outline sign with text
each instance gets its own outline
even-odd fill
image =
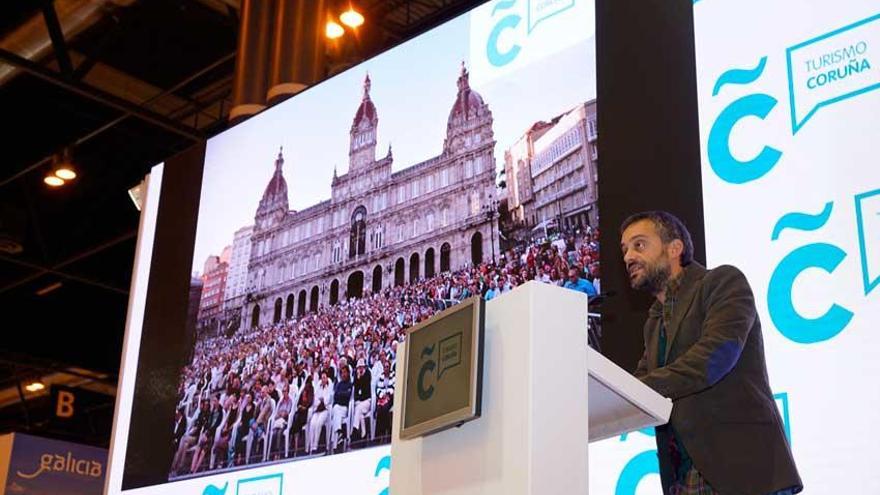
[[[103,493],[107,456],[107,450],[99,448],[16,433],[13,437],[11,453],[4,490],[6,494],[25,495],[39,495],[55,493],[62,493],[72,495],[99,495]]]
[[[694,6],[695,48],[702,160],[702,184],[707,265],[732,264],[743,270],[751,285],[761,323],[770,383],[778,393],[784,392],[784,411],[794,458],[807,493],[880,493],[880,474],[874,466],[880,387],[866,385],[863,378],[880,374],[880,362],[867,351],[880,345],[877,322],[880,317],[880,255],[880,174],[876,151],[880,130],[880,9],[876,0],[848,0],[832,3],[815,0],[702,0]],[[846,428],[829,428],[829,420]]]
[[[480,415],[484,313],[485,302],[478,296],[443,312],[411,329],[408,334],[406,350],[406,373],[404,381],[402,438],[411,438],[436,432],[476,418]]]
[[[51,402],[48,414],[51,427],[59,430],[86,435],[93,434],[95,428],[108,434],[112,421],[111,415],[114,398],[108,395],[79,388],[68,387],[59,385],[51,385]]]

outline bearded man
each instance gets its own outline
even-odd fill
[[[737,268],[727,265],[708,270],[693,259],[693,244],[687,228],[677,217],[665,211],[649,211],[630,216],[621,226],[621,249],[632,288],[648,292],[655,298],[644,327],[644,351],[635,374],[642,382],[674,402],[669,423],[656,429],[661,478],[664,493],[670,495],[790,495],[803,489],[771,390],[766,368],[761,327],[749,282]]]

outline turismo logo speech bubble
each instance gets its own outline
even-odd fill
[[[823,107],[844,101],[880,88],[880,13],[862,20],[790,47],[786,50],[792,130],[794,135]]]
[[[236,495],[281,495],[283,493],[283,473],[276,473],[244,479],[237,482]]]
[[[528,3],[528,31],[531,32],[541,22],[574,6],[576,0],[530,0]]]
[[[461,355],[463,334],[459,332],[440,341],[440,354],[439,358],[440,362],[440,369],[438,375],[438,379],[443,375],[445,371],[454,367],[461,363]]]
[[[880,189],[875,189],[855,196],[855,202],[864,289],[866,296],[880,284]]]

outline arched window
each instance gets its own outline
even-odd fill
[[[253,307],[251,322],[251,328],[255,328],[259,326],[260,318],[260,308],[258,304]]]
[[[382,278],[383,274],[381,265],[377,265],[373,270],[372,281],[372,293],[376,294],[382,291]]]
[[[339,300],[339,281],[335,278],[331,283],[330,288],[329,305],[335,305]]]
[[[306,312],[306,302],[307,294],[304,289],[299,292],[297,303],[297,316],[302,317]]]
[[[433,246],[432,248],[428,248],[425,254],[424,265],[425,263],[425,272],[424,274],[426,278],[430,278],[434,277],[435,273],[435,259],[434,261],[435,253]]]
[[[292,318],[294,314],[295,299],[293,294],[288,294],[286,301],[285,314],[285,318],[288,319]]]
[[[313,286],[310,293],[309,308],[309,312],[317,312],[319,304],[319,290],[317,286]]]
[[[274,306],[273,323],[274,324],[278,323],[282,317],[282,307],[283,303],[280,297],[275,300]]]
[[[410,258],[410,274],[409,281],[412,285],[417,282],[420,276],[419,270],[420,266],[419,267],[420,262],[418,253],[413,253]]]
[[[394,286],[401,286],[405,284],[405,262],[402,257],[397,259],[395,263],[394,274]]]
[[[366,250],[366,208],[363,206],[358,206],[352,214],[349,248],[349,257],[352,258],[365,254]]]
[[[483,257],[482,234],[478,231],[473,234],[471,238],[471,251],[473,267],[479,265],[482,261]]]
[[[446,272],[450,270],[450,264],[451,247],[449,243],[445,243],[441,246],[440,267],[440,272]]]

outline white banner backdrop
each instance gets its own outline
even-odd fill
[[[762,323],[770,378],[807,494],[880,493],[880,472],[876,468],[880,413],[880,362],[875,355],[880,343],[880,160],[880,4],[871,0],[826,1],[814,0],[699,0],[694,6],[707,265],[732,264],[743,270],[752,285]],[[601,443],[590,449],[592,495],[645,495],[661,493],[653,439],[639,433]]]

